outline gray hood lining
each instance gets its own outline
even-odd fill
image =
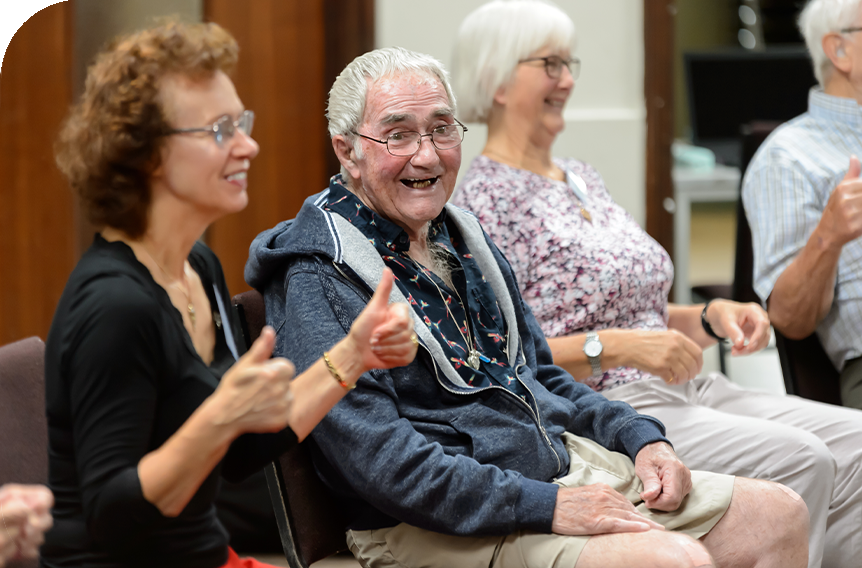
[[[501,272],[485,239],[484,234],[477,220],[467,213],[451,205],[447,205],[447,212],[460,230],[470,251],[495,293],[503,315],[507,322],[507,339],[509,364],[514,367],[514,359],[519,351],[519,337],[514,308],[509,291]],[[334,222],[342,246],[336,245],[342,252],[343,261],[368,285],[373,289],[377,288],[385,265],[378,252],[363,233],[341,215],[323,211]],[[439,343],[425,324],[411,307],[410,312],[413,316],[415,332],[451,383],[463,388],[470,388],[446,357]],[[393,286],[388,303],[400,302],[408,303],[398,287]]]

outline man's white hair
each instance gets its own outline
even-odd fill
[[[460,115],[463,120],[471,122],[487,122],[494,96],[498,89],[509,81],[518,62],[545,47],[555,51],[568,51],[573,54],[576,44],[576,31],[572,20],[557,6],[546,0],[495,0],[481,6],[468,15],[460,26],[454,50],[453,65],[453,83],[460,102]]]
[[[801,12],[798,23],[800,31],[805,40],[809,52],[811,56],[815,75],[821,86],[825,86],[825,82],[829,77],[834,68],[822,47],[822,37],[831,32],[838,32],[842,29],[853,26],[859,13],[860,5],[860,0],[811,0]]]
[[[359,138],[352,134],[362,125],[368,88],[382,78],[400,75],[415,74],[426,74],[429,78],[439,80],[446,92],[453,114],[456,107],[456,101],[450,85],[448,72],[438,60],[428,55],[411,51],[400,47],[388,47],[374,50],[358,57],[348,64],[336,79],[329,93],[327,110],[328,128],[330,136],[342,135],[353,141],[354,147],[357,157],[362,158]],[[348,172],[342,166],[341,171],[345,181],[349,180]]]

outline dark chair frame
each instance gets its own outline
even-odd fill
[[[343,511],[336,498],[317,475],[312,460],[310,443],[302,442],[264,468],[286,559],[290,568],[307,568],[310,564],[336,553],[346,551],[345,531],[347,524]],[[242,330],[248,347],[258,338],[265,323],[265,307],[263,297],[259,292],[252,290],[232,297],[239,316]]]
[[[776,343],[787,393],[820,402],[841,405],[839,374],[826,354],[815,333],[801,340],[790,340],[775,329]],[[737,210],[737,239],[733,299],[737,301],[762,303],[753,288],[753,249],[752,236],[740,195]],[[764,141],[779,124],[774,122],[753,122],[743,127],[742,138],[742,171],[745,172],[756,151]]]

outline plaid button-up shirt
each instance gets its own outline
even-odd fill
[[[767,299],[781,274],[793,261],[805,245],[820,220],[831,193],[846,175],[851,154],[862,157],[862,110],[855,100],[827,95],[819,87],[810,91],[808,111],[777,129],[764,143],[754,157],[745,175],[742,196],[747,216],[752,230],[754,253],[754,289],[763,300]],[[845,244],[840,256],[832,308],[817,329],[818,336],[836,368],[842,369],[846,361],[862,355],[862,238]]]

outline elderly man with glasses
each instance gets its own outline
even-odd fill
[[[321,478],[342,500],[350,518],[346,542],[364,566],[540,566],[579,567],[806,566],[807,557],[807,510],[798,495],[778,484],[688,470],[676,457],[660,422],[591,391],[553,363],[546,341],[520,295],[511,268],[472,215],[446,204],[455,186],[465,128],[455,119],[455,104],[444,69],[434,58],[397,48],[383,48],[356,58],[338,77],[330,93],[328,115],[333,147],[343,167],[326,191],[308,198],[297,217],[259,235],[253,244],[245,279],[266,294],[267,320],[277,331],[277,350],[302,370],[320,356],[323,348],[344,335],[369,298],[386,266],[397,278],[389,300],[410,304],[421,349],[410,366],[366,373],[312,433],[313,454]],[[390,347],[382,340],[375,348],[384,353]],[[330,367],[334,377],[347,370]]]

